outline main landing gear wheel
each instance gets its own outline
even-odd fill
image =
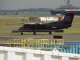
[[[52,34],[51,30],[49,33],[50,34]]]
[[[33,32],[33,35],[36,35],[36,32]]]
[[[23,32],[21,32],[21,35],[23,35]]]

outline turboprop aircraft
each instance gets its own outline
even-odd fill
[[[44,23],[29,23],[25,24],[17,30],[12,30],[12,32],[21,32],[21,35],[23,35],[23,32],[33,32],[34,36],[36,33],[37,32],[49,32],[49,34],[52,34],[53,31],[57,31],[63,29],[68,28],[72,26],[72,23],[74,16],[75,11],[73,10],[74,11],[68,10],[65,11],[66,13],[63,20],[55,21],[57,22]]]

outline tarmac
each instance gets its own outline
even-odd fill
[[[55,37],[55,34],[50,35],[46,34],[39,34],[35,35],[27,34],[22,35],[18,34],[6,34],[4,35],[0,34],[0,40],[4,40],[15,39],[21,39],[34,38],[39,38],[46,39],[44,38],[50,39],[51,38],[52,40],[54,35]],[[75,41],[80,42],[80,34],[61,34],[61,36],[63,36],[64,41]],[[58,34],[57,33],[57,35],[58,35]],[[60,34],[59,35],[60,37]]]

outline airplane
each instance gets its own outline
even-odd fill
[[[53,31],[64,31],[61,29],[66,29],[72,26],[72,22],[74,17],[74,12],[76,11],[72,11],[66,10],[66,12],[65,16],[63,20],[55,21],[57,22],[44,23],[36,23],[30,24],[32,23],[28,24],[30,23],[26,24],[25,24],[17,30],[12,30],[12,32],[21,32],[21,35],[23,35],[23,32],[33,32],[34,35],[36,35],[36,32],[49,32],[49,34],[52,34]]]

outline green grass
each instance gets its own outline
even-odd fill
[[[64,29],[64,33],[67,34],[71,34],[75,33],[80,34],[80,28],[71,28],[67,29]]]
[[[7,30],[0,30],[0,34],[11,34],[11,30],[5,29]]]

